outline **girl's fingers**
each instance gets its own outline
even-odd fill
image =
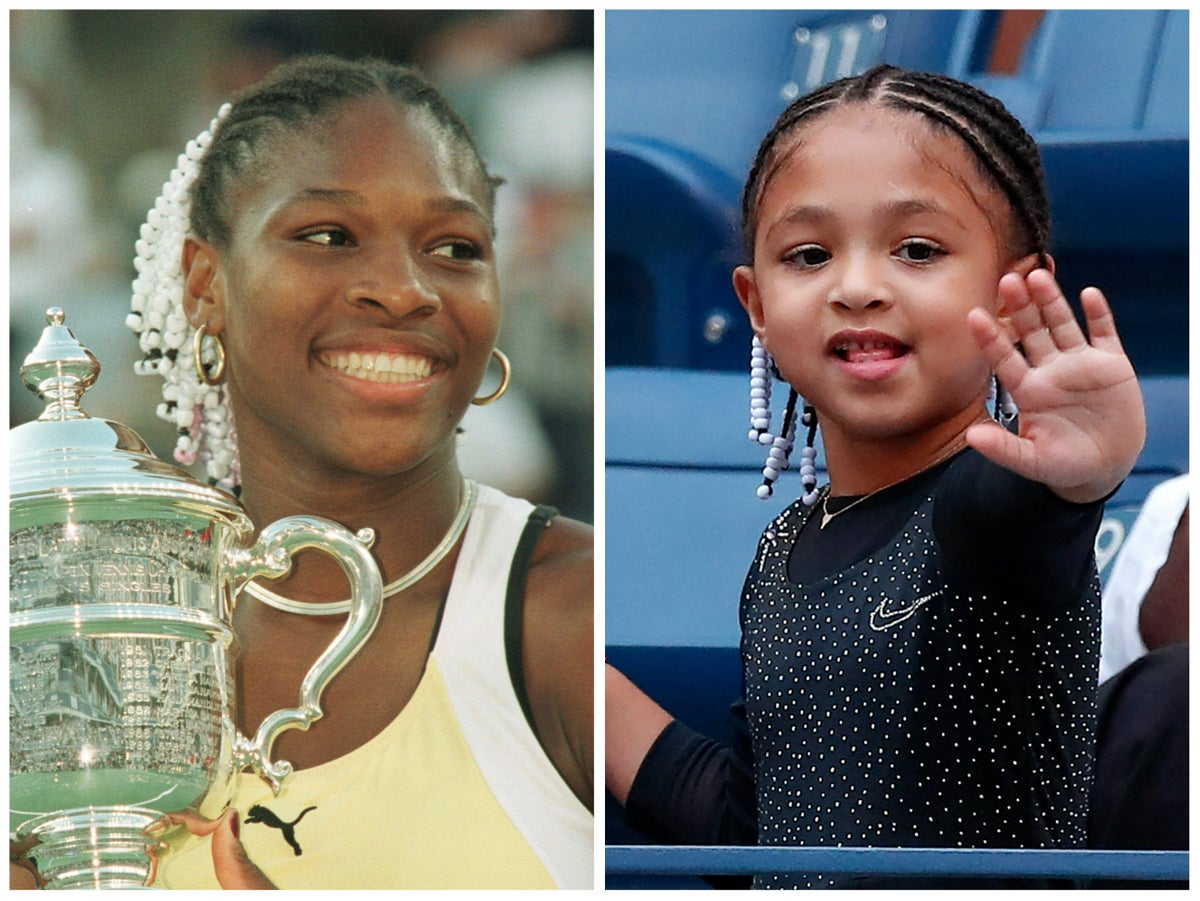
[[[1017,349],[1009,337],[992,316],[984,310],[978,308],[968,312],[968,324],[984,356],[992,370],[1010,392],[1019,391],[1019,387],[1031,365]]]
[[[1060,352],[1087,346],[1088,341],[1070,305],[1052,274],[1045,270],[1037,269],[1024,278],[1016,273],[1008,273],[1001,279],[1000,288],[1006,312],[1028,359],[1036,366]]]
[[[1105,295],[1096,287],[1086,287],[1081,293],[1081,302],[1087,322],[1088,331],[1092,346],[1108,352],[1125,353],[1116,328],[1115,321]]]
[[[1047,270],[1033,270],[1027,279],[1030,289],[1030,296],[1039,308],[1041,317],[1057,348],[1064,351],[1087,345],[1087,339],[1080,326],[1070,305],[1054,277]]]
[[[1028,358],[1037,363],[1058,351],[1044,322],[1040,309],[1032,300],[1025,279],[1017,273],[1008,273],[1001,280],[999,285],[1005,311],[1015,333],[1015,339],[1021,343]]]

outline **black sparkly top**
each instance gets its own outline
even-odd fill
[[[651,819],[660,840],[670,841],[672,796],[701,791],[713,799],[704,809],[724,837],[756,807],[759,844],[918,847],[1083,847],[1095,732],[1100,603],[1092,547],[1103,504],[1073,505],[967,450],[946,463],[865,500],[820,528],[823,507],[790,506],[765,530],[743,591],[741,614],[746,716],[753,761],[753,801],[725,782],[749,771],[716,756],[707,773],[690,766],[687,785],[679,782],[679,759],[694,759],[703,738],[664,734],[664,753],[649,755],[629,800],[635,825],[643,804],[659,805]],[[755,880],[759,887],[842,887],[912,883],[816,874],[763,874]],[[692,817],[702,802],[691,796],[687,804]]]

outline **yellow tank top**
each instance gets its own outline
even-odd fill
[[[532,506],[482,485],[431,654],[419,686],[402,713],[375,738],[349,754],[321,766],[292,773],[277,797],[263,780],[251,773],[241,773],[233,802],[242,820],[241,837],[251,859],[282,889],[456,888],[592,888],[593,818],[564,783],[541,748],[522,711],[506,663],[504,640],[505,585]],[[208,839],[176,834],[160,858],[158,887],[188,889],[217,888]],[[535,541],[542,528],[531,524],[526,541]]]

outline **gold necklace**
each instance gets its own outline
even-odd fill
[[[874,491],[857,499],[845,507],[831,513],[828,509],[828,501],[831,495],[827,493],[822,503],[822,516],[819,528],[823,530],[833,519],[867,500],[892,485],[888,485]]]
[[[827,491],[822,502],[822,517],[819,527],[822,531],[832,520],[869,499],[877,494],[929,470],[943,462],[967,446],[965,436],[949,446],[945,451],[925,466],[913,473],[877,489],[856,499],[845,507],[830,513],[828,509],[828,501],[831,496],[831,491]],[[979,421],[983,421],[984,417],[980,417]]]

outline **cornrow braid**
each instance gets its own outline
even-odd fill
[[[138,336],[143,358],[135,364],[135,372],[163,377],[163,400],[155,412],[178,430],[175,460],[184,464],[203,463],[210,482],[238,494],[241,488],[234,422],[226,388],[202,378],[197,365],[207,369],[214,363],[216,348],[211,338],[193,353],[197,333],[184,315],[182,253],[189,232],[219,247],[227,245],[231,232],[229,203],[235,187],[263,171],[274,139],[319,123],[348,101],[379,95],[405,108],[423,110],[477,163],[486,185],[487,213],[492,214],[499,180],[489,175],[466,126],[442,96],[418,71],[379,60],[349,61],[329,55],[299,57],[278,67],[266,78],[223,105],[207,130],[188,143],[143,225],[137,242],[131,310],[125,322]]]
[[[743,232],[747,256],[752,260],[757,211],[763,192],[786,157],[779,152],[781,139],[830,110],[853,103],[874,104],[923,114],[934,126],[957,135],[971,151],[981,173],[1008,199],[1013,215],[1012,250],[1019,255],[1036,252],[1045,259],[1049,249],[1049,205],[1042,165],[1036,142],[999,100],[967,83],[938,74],[905,70],[882,64],[862,74],[832,82],[799,99],[784,110],[760,146],[742,196]]]
[[[982,173],[988,176],[1003,191],[1020,223],[1015,223],[1015,251],[1022,255],[1033,252],[1045,255],[1049,245],[1049,206],[1040,154],[1033,138],[998,99],[963,82],[933,73],[896,73],[883,89],[883,99],[891,107],[921,112],[959,136],[972,150]]]

